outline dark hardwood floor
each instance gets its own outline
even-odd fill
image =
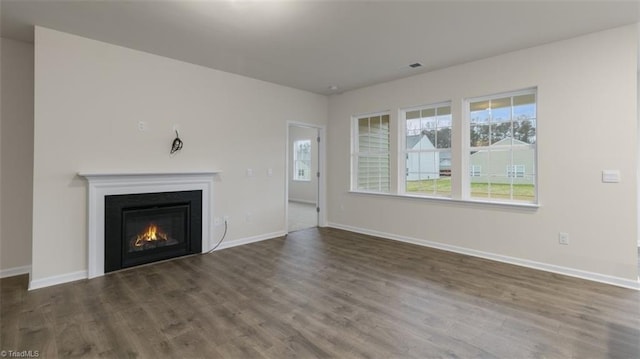
[[[75,282],[28,292],[26,276],[1,279],[1,328],[0,351],[36,351],[44,358],[100,357],[117,358],[327,358],[640,358],[640,292],[490,261],[338,230],[314,228],[295,232],[286,237],[121,271],[100,278]]]

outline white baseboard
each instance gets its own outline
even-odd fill
[[[317,203],[314,201],[312,201],[300,199],[289,198],[288,202],[294,202],[298,203],[307,204],[315,205]]]
[[[87,278],[88,274],[87,270],[80,271],[59,275],[44,278],[36,280],[31,280],[29,284],[29,290],[33,290],[51,286],[70,282],[85,279]]]
[[[275,232],[244,238],[226,242],[224,240],[216,250],[220,250],[257,242],[265,240],[272,239],[279,237],[285,236],[288,232],[282,231]]]
[[[348,231],[419,245],[496,261],[569,276],[617,286],[636,290],[640,290],[640,282],[612,276],[534,261],[490,253],[426,240],[403,236],[356,227],[334,223],[328,223],[327,226]],[[49,277],[37,280],[32,280],[29,284],[29,290],[37,289],[87,278],[88,272],[84,270],[71,273]],[[215,251],[280,237],[287,235],[287,231],[279,231],[245,238],[222,243]],[[23,274],[31,272],[31,266],[23,266],[0,271],[0,278]]]
[[[372,230],[335,223],[329,223],[328,226],[330,227],[373,236],[429,247],[462,254],[520,266],[564,275],[617,286],[636,290],[640,290],[640,281],[637,281],[591,272],[560,266],[497,254],[470,249],[462,247],[449,245],[431,241]]]
[[[0,271],[0,278],[4,278],[9,277],[25,274],[29,274],[31,271],[31,265],[25,265],[27,266],[22,266],[4,269]]]

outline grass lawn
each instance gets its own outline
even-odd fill
[[[498,184],[478,183],[471,183],[471,198],[511,199],[511,192],[514,200],[518,200],[530,202],[535,199],[535,189],[534,185],[526,184]],[[447,177],[433,180],[407,181],[407,186],[406,191],[409,193],[421,193],[433,195],[447,196],[451,195],[451,178]]]
[[[410,193],[424,193],[434,195],[438,195],[447,196],[451,195],[451,177],[445,177],[440,179],[430,180],[407,181],[407,185],[406,191]]]

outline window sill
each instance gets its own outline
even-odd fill
[[[387,193],[374,192],[356,191],[351,190],[347,193],[359,195],[370,195],[383,197],[400,198],[404,198],[420,200],[432,201],[456,204],[466,204],[482,206],[489,206],[536,210],[542,206],[537,203],[506,202],[502,201],[487,201],[471,199],[457,199],[446,197],[433,197],[416,195]]]

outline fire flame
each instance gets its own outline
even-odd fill
[[[138,234],[136,240],[134,244],[136,247],[140,247],[144,245],[144,242],[150,242],[160,240],[166,241],[169,239],[165,233],[159,231],[155,224],[150,224],[144,232],[140,234]]]

